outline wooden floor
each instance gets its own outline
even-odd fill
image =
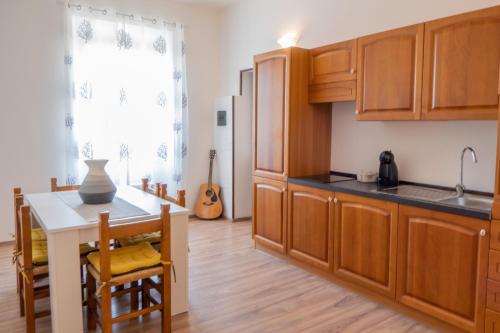
[[[192,220],[189,227],[190,239],[190,312],[173,318],[173,332],[212,332],[216,333],[237,332],[257,332],[262,333],[273,332],[435,332],[424,325],[368,300],[363,297],[260,251],[254,249],[251,237],[251,226],[249,222],[230,223],[225,221],[211,222]],[[11,246],[2,245],[0,249],[0,332],[24,332],[24,319],[19,317],[14,268],[11,264]],[[156,314],[144,319],[137,319],[113,327],[115,332],[158,332],[160,317]],[[37,332],[50,332],[50,318],[45,318],[37,321]],[[115,304],[115,311],[119,312],[129,300],[125,297]],[[39,305],[45,308],[47,303]]]

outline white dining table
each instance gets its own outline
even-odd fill
[[[60,191],[47,193],[25,194],[25,201],[30,206],[33,216],[47,235],[48,249],[50,294],[52,333],[78,333],[83,332],[83,323],[81,285],[79,244],[99,240],[99,235],[97,214],[88,214],[94,209],[89,205],[83,205],[76,207],[63,198]],[[128,202],[143,213],[139,216],[120,217],[120,223],[159,217],[161,204],[166,203],[170,204],[171,224],[171,247],[172,259],[175,267],[176,279],[172,279],[172,315],[187,312],[188,306],[188,210],[131,186],[119,187],[116,196],[116,202]],[[106,205],[100,205],[93,208],[101,210]],[[113,202],[109,206],[113,212]]]

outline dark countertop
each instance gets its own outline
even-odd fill
[[[362,183],[355,180],[347,180],[343,179],[337,182],[329,183],[331,175],[319,175],[317,176],[292,178],[288,178],[288,182],[290,183],[312,187],[330,191],[351,194],[376,199],[389,201],[411,206],[433,210],[485,220],[491,220],[491,210],[486,210],[450,204],[446,204],[434,201],[419,199],[415,199],[376,191],[378,187],[376,183]]]

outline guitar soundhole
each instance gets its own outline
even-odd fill
[[[207,190],[205,193],[206,197],[207,197],[211,198],[213,195],[214,194],[212,190]]]

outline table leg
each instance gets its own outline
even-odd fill
[[[172,292],[172,315],[183,313],[188,311],[188,214],[184,215],[174,215],[171,219],[171,228],[173,237],[171,239],[171,247],[173,264],[175,268],[176,280],[172,274],[171,280]]]
[[[70,230],[61,232],[51,233],[47,235],[49,264],[50,294],[52,331],[53,333],[83,333],[83,325],[80,268],[79,241],[79,234],[78,230]]]

